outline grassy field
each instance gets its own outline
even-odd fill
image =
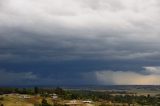
[[[4,105],[5,106],[34,106],[34,104],[39,103],[40,103],[41,99],[42,98],[36,98],[32,96],[29,97],[31,98],[23,98],[23,95],[13,94],[10,94],[6,95],[1,95],[0,97],[4,99],[0,101],[0,103]]]
[[[151,96],[155,96],[159,94],[160,94],[160,90],[155,91],[157,90],[151,90],[139,89],[140,90],[134,89],[136,90],[132,90],[129,92],[135,92],[137,96],[144,95],[145,96],[150,95]]]
[[[39,96],[24,95],[16,94],[8,94],[6,95],[0,95],[0,98],[3,98],[3,100],[0,100],[0,104],[3,104],[5,106],[34,106],[34,104],[41,104],[41,102],[43,98]],[[96,106],[93,104],[82,104],[82,102],[78,101],[76,102],[81,106]],[[58,102],[61,104],[70,103],[70,100],[59,100]],[[46,98],[46,99],[49,104],[53,104],[53,100],[50,98]],[[24,96],[30,97],[28,98],[24,98]]]
[[[3,100],[0,100],[0,104],[3,104],[5,106],[34,106],[34,104],[40,104],[42,100],[42,97],[27,95],[28,96],[31,98],[23,98],[24,95],[16,94],[9,94],[7,95],[1,95],[0,98],[3,98]],[[60,100],[57,102],[64,105],[65,104],[70,104],[70,106],[98,106],[102,103],[100,102],[86,103],[82,103],[82,101],[80,100],[76,100],[76,104],[74,105],[70,102],[73,100]],[[46,98],[48,103],[51,104],[53,104],[53,102],[51,98]],[[121,104],[116,104],[119,105]]]

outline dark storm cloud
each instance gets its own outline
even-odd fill
[[[27,82],[33,81],[37,79],[37,76],[35,75],[31,72],[21,72],[19,73],[8,71],[1,69],[0,70],[0,81],[1,85],[16,84],[14,85],[18,84],[16,85],[21,84],[22,84],[22,83],[24,80],[27,85]]]
[[[54,79],[57,75],[59,81],[65,83],[62,76],[70,81],[69,77],[74,76],[77,82],[82,83],[82,79],[91,83],[93,78],[85,80],[87,72],[92,72],[92,76],[97,70],[110,70],[115,71],[120,69],[121,71],[131,70],[131,72],[136,72],[141,71],[141,68],[148,65],[159,65],[160,51],[159,47],[160,43],[159,30],[159,0],[129,0],[85,0],[87,1],[81,0],[42,0],[37,1],[35,0],[1,0],[0,3],[0,63],[4,65],[0,67],[7,69],[10,64],[24,64],[26,65],[22,70],[26,68],[27,64],[32,64],[36,62],[39,66],[32,67],[28,66],[26,71],[32,70],[44,80],[41,75],[45,73],[48,77],[46,82],[52,79],[56,82]],[[45,70],[40,64],[50,64],[54,65],[57,61],[63,69],[59,68],[52,70],[54,67],[47,67]],[[12,71],[17,72],[21,70],[19,65],[15,65],[16,69]],[[78,64],[75,67],[66,69],[66,67],[72,67],[74,63]],[[71,65],[62,64],[69,61]],[[84,63],[88,64],[84,67],[80,65]],[[100,64],[94,64],[97,60]],[[41,68],[46,71],[37,70]],[[56,71],[60,72],[55,76]],[[65,74],[67,70],[68,74]],[[101,64],[105,66],[104,68]]]
[[[14,30],[16,31],[11,31],[6,33],[2,33],[1,40],[1,52],[0,50],[1,56],[1,60],[5,60],[5,58],[10,61],[9,58],[13,59],[14,60],[13,58],[18,58],[23,61],[25,60],[25,56],[30,61],[33,59],[40,61],[48,60],[53,61],[58,59],[63,60],[82,59],[133,59],[142,58],[148,57],[148,59],[159,56],[159,52],[158,47],[157,47],[151,43],[145,42],[143,43],[122,37],[114,38],[114,34],[113,37],[88,38],[69,36],[66,37],[65,34],[61,35],[53,35],[47,34],[49,35],[38,34],[34,32],[29,32],[18,30]],[[31,58],[34,57],[36,58]]]

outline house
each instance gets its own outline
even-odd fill
[[[58,97],[58,95],[56,94],[51,94],[50,97],[51,95],[52,99],[57,99]]]
[[[26,95],[22,95],[18,97],[20,98],[27,99],[32,98],[30,96]]]
[[[73,106],[82,106],[82,102],[81,104],[80,102],[76,100],[72,100],[70,101],[68,102],[70,103],[65,103],[66,105]]]
[[[88,100],[86,100],[81,102],[85,103],[92,103],[92,101]]]

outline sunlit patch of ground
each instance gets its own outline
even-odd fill
[[[29,97],[31,98],[23,98],[22,95],[14,94],[10,94],[8,95],[4,95],[0,96],[3,97],[3,101],[2,99],[1,102],[4,106],[34,106],[34,105],[38,99],[34,100],[34,97],[32,96]],[[33,101],[30,101],[31,100]]]

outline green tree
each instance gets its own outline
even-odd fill
[[[64,95],[65,93],[65,92],[62,88],[58,87],[55,89],[55,93],[59,95]]]
[[[23,87],[22,94],[27,94],[27,90],[28,89],[24,88]]]
[[[49,105],[46,99],[42,99],[42,105],[40,106],[51,106],[50,103]]]
[[[34,87],[34,93],[37,94],[39,93],[39,89],[36,85],[36,87]]]

